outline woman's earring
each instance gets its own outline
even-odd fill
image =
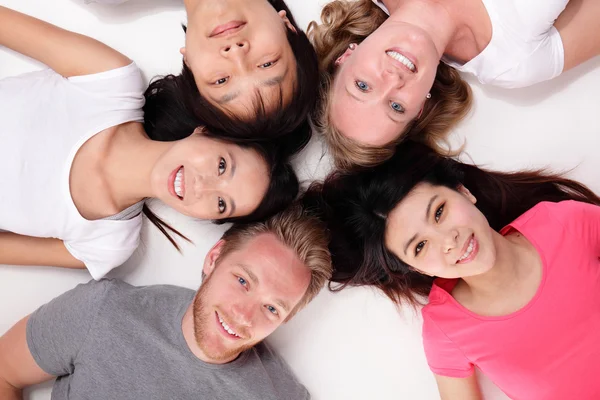
[[[355,50],[356,46],[356,44],[354,43],[350,43],[348,47],[349,47],[350,50]]]
[[[426,96],[427,99],[430,99],[432,97],[431,94],[432,93],[428,93]]]

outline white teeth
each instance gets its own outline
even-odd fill
[[[416,71],[416,67],[415,66],[408,58],[401,54],[395,51],[386,51],[386,54],[396,60],[400,62],[407,67],[410,71],[414,72]]]
[[[474,240],[475,239],[471,238],[467,249],[464,255],[459,258],[459,261],[461,261],[469,257],[471,254],[473,250],[474,244]]]
[[[219,315],[219,320],[224,329],[231,335],[233,335],[239,338],[240,336],[235,333],[223,320]]]
[[[183,198],[183,193],[181,185],[183,176],[183,167],[181,167],[176,174],[175,180],[173,185],[174,187],[175,193],[181,198]]]

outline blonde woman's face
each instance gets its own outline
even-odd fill
[[[334,125],[343,135],[364,145],[383,146],[398,138],[410,122],[417,118],[424,104],[435,79],[439,57],[436,49],[428,34],[413,25],[388,20],[354,49],[349,48],[337,61],[338,70],[332,87],[330,117]]]

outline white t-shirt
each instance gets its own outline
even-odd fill
[[[553,25],[556,19],[566,7],[569,0],[482,0],[488,12],[492,26],[492,38],[487,47],[478,55],[467,63],[461,64],[443,58],[444,62],[460,71],[474,74],[481,83],[508,88],[515,88],[528,86],[554,78],[562,73],[564,65],[564,50],[562,40],[559,33]],[[378,5],[387,12],[381,1],[373,0]]]
[[[128,66],[92,75],[65,78],[49,69],[0,80],[0,229],[28,236],[58,238],[63,240],[69,252],[85,264],[94,279],[99,279],[110,270],[126,261],[137,247],[142,220],[141,213],[127,220],[86,220],[78,213],[70,193],[69,180],[71,167],[75,154],[84,143],[96,134],[110,127],[132,121],[142,122],[145,84],[137,66],[133,63]]]

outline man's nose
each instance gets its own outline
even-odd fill
[[[222,56],[229,58],[242,58],[248,53],[250,49],[250,42],[244,39],[240,39],[226,45],[222,47],[221,52]]]

